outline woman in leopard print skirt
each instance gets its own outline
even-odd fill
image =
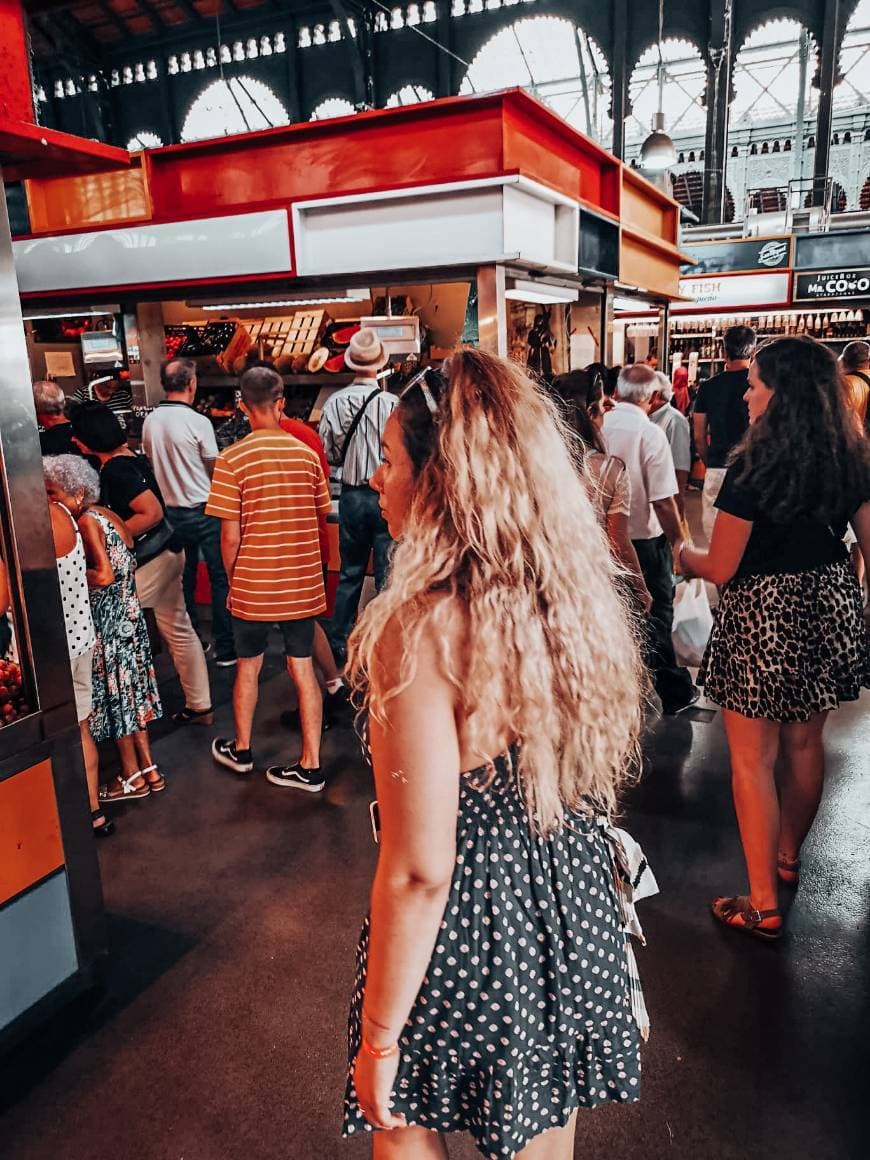
[[[861,590],[842,539],[850,523],[865,557],[870,559],[870,446],[851,418],[839,367],[828,348],[806,336],[773,341],[759,350],[748,375],[749,432],[734,454],[716,504],[719,510],[708,553],[683,544],[676,553],[686,576],[699,576],[724,587],[713,630],[698,679],[710,699],[722,706],[731,759],[733,792],[749,879],[749,896],[715,899],[712,914],[729,927],[769,940],[780,938],[782,921],[778,906],[778,882],[797,885],[800,851],[818,810],[824,779],[823,730],[828,713],[844,701],[855,701],[870,683],[870,657]],[[773,771],[779,755],[783,758],[779,795]]]

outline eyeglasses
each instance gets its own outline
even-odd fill
[[[412,377],[401,392],[398,399],[402,400],[414,387],[419,387],[424,400],[433,420],[437,418],[439,409],[439,404],[432,390],[434,388],[439,397],[443,394],[446,382],[442,373],[431,367],[426,367]]]

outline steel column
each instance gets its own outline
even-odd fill
[[[841,0],[825,0],[819,71],[819,99],[817,119],[816,146],[814,162],[814,178],[813,201],[814,205],[823,205],[825,198],[825,179],[829,176],[831,142],[833,119],[833,94],[837,79],[839,50],[841,35]]]
[[[710,0],[710,40],[708,54],[706,99],[707,115],[702,219],[706,224],[714,224],[724,221],[728,132],[733,56],[733,0]]]
[[[624,155],[625,135],[625,121],[628,111],[628,67],[627,54],[629,11],[628,0],[613,0],[612,7],[611,74],[612,78],[611,99],[611,111],[613,123],[612,153],[622,161]]]

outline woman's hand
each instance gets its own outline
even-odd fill
[[[353,1077],[359,1106],[368,1123],[377,1129],[388,1130],[405,1127],[407,1123],[404,1115],[394,1114],[391,1110],[391,1096],[398,1068],[399,1056],[398,1051],[384,1059],[376,1059],[360,1049],[355,1062]]]

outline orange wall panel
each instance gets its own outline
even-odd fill
[[[55,233],[86,226],[115,224],[146,219],[151,215],[145,174],[141,167],[60,178],[31,180],[25,182],[32,233]]]
[[[46,760],[0,783],[0,905],[14,897],[64,864],[64,856],[50,761]]]
[[[677,207],[658,195],[657,191],[647,189],[633,181],[629,172],[625,171],[623,184],[621,214],[624,223],[642,230],[673,244],[677,242]]]
[[[658,249],[647,245],[623,231],[620,252],[620,281],[635,286],[670,297],[677,297],[679,293],[680,258],[676,251],[671,258]]]

